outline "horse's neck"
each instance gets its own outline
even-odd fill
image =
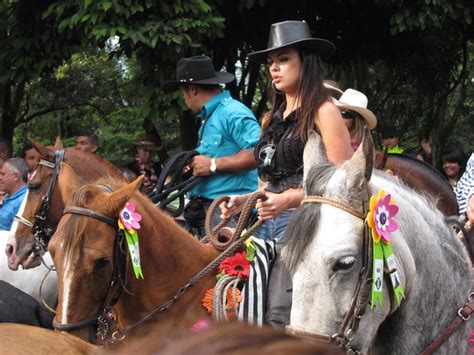
[[[399,225],[399,232],[395,236],[393,243],[394,252],[401,261],[399,266],[405,278],[406,298],[398,309],[382,323],[375,346],[385,351],[392,352],[412,353],[421,351],[450,324],[456,314],[456,310],[462,306],[467,298],[470,286],[469,275],[470,269],[469,260],[466,253],[461,244],[446,225],[440,213],[424,203],[419,196],[415,196],[412,192],[408,193],[401,186],[385,181],[381,186],[385,186],[385,191],[396,190],[391,196],[400,209],[396,219]],[[462,331],[453,337],[455,338],[464,336]]]
[[[128,288],[132,295],[125,294],[117,308],[122,324],[131,324],[140,320],[149,312],[162,304],[176,294],[180,288],[186,284],[219,254],[213,249],[202,244],[180,227],[168,216],[153,206],[146,209],[153,213],[148,216],[143,216],[142,227],[139,231],[139,239],[140,257],[144,279],[137,280],[128,264]],[[172,310],[165,312],[164,317],[174,316],[174,321],[185,321],[182,315],[185,308],[197,309],[200,319],[204,316],[200,302],[206,290],[215,284],[215,275],[206,275],[204,279],[189,290],[179,305],[172,306]],[[177,310],[181,314],[176,314]]]

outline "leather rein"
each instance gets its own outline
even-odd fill
[[[116,326],[116,320],[112,308],[118,301],[125,289],[127,293],[125,279],[128,258],[124,243],[124,232],[118,229],[118,217],[114,218],[87,208],[75,206],[66,207],[63,214],[75,214],[96,219],[109,225],[117,229],[117,236],[115,244],[114,267],[108,289],[102,305],[99,309],[100,313],[99,315],[68,324],[57,323],[55,318],[53,321],[53,327],[58,330],[63,331],[71,331],[98,324],[96,336],[101,344],[114,343],[124,339],[129,332],[141,326],[152,317],[159,313],[165,312],[183,296],[192,287],[217,268],[225,258],[235,253],[245,240],[263,223],[259,221],[243,233],[244,227],[238,228],[240,235],[235,233],[233,238],[229,240],[227,248],[214,259],[189,281],[177,291],[177,293],[165,302],[151,311],[139,321],[120,330]],[[259,193],[255,193],[248,200],[241,214],[238,224],[243,226],[250,215],[254,206],[258,199],[266,199],[266,195]],[[209,209],[214,210],[223,201],[229,201],[229,196],[214,200]],[[214,230],[221,226],[219,224]]]
[[[364,263],[360,273],[358,282],[348,310],[343,319],[339,328],[338,332],[331,336],[293,327],[289,324],[286,328],[286,331],[291,334],[308,340],[329,343],[334,346],[342,348],[349,354],[359,353],[361,351],[351,348],[350,343],[353,339],[358,328],[360,320],[365,313],[370,298],[372,278],[372,264],[373,260],[371,235],[367,223],[364,223],[363,242],[363,257]],[[431,354],[441,347],[456,330],[465,322],[469,320],[472,313],[474,313],[474,292],[471,292],[468,300],[461,308],[457,310],[457,316],[441,335],[436,338],[421,354],[426,355]],[[363,211],[358,211],[348,204],[344,202],[320,196],[306,196],[300,204],[311,203],[327,204],[343,210],[348,213],[363,220],[367,214],[370,191],[368,190],[363,199]],[[391,314],[397,309],[393,306],[393,301],[391,298]]]

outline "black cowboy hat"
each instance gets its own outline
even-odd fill
[[[133,141],[133,145],[140,147],[144,147],[150,150],[155,150],[157,151],[161,149],[161,145],[157,138],[151,135],[147,134],[140,136],[134,143]]]
[[[209,85],[216,84],[223,84],[231,82],[235,79],[234,75],[226,72],[215,72],[211,59],[206,56],[196,56],[188,58],[183,58],[178,61],[176,69],[176,81],[167,81],[161,85],[162,90],[166,93],[174,91],[184,84],[205,84]]]
[[[271,25],[267,48],[267,49],[250,53],[247,58],[251,61],[259,63],[265,63],[269,53],[275,50],[290,47],[299,47],[313,49],[318,53],[321,58],[328,58],[334,53],[335,47],[333,43],[327,40],[319,38],[313,38],[307,23],[300,21],[285,21],[283,22],[275,23]]]

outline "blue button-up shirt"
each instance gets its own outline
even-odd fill
[[[27,190],[27,186],[25,185],[18,190],[12,195],[5,198],[3,202],[3,206],[0,209],[0,230],[5,230],[9,231],[13,222],[14,218],[17,213],[26,194]]]
[[[199,140],[197,150],[201,155],[215,158],[234,155],[243,149],[253,150],[260,136],[260,127],[252,111],[240,102],[232,98],[228,91],[224,91],[207,102],[198,116],[201,120],[201,126],[199,130]],[[258,178],[256,169],[246,171],[226,172],[219,171],[215,174],[204,178],[191,192],[191,196],[200,196],[210,199],[214,199],[222,195],[239,195],[254,192],[258,186]]]

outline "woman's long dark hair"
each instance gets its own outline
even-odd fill
[[[324,79],[322,63],[319,56],[315,51],[295,48],[299,54],[301,62],[301,66],[300,79],[298,89],[298,96],[300,103],[300,107],[296,110],[297,126],[297,134],[306,142],[307,133],[314,128],[314,119],[319,108],[328,98],[328,93],[325,89],[323,83]],[[285,99],[284,94],[278,94],[271,88],[271,79],[270,77],[268,91],[271,96],[272,108],[264,117],[262,121],[262,131],[265,131],[269,125],[274,114],[278,110]]]

